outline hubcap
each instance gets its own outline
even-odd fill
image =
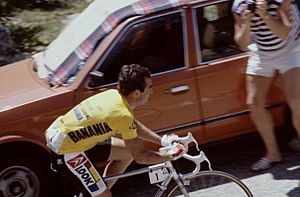
[[[37,176],[31,169],[21,166],[13,166],[3,170],[0,174],[0,190],[2,193],[4,197],[38,197],[40,186],[39,180]]]

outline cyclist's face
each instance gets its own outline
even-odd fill
[[[140,104],[142,105],[147,103],[149,99],[151,94],[153,93],[152,84],[152,80],[151,78],[147,78],[145,79],[146,83],[146,86],[143,92],[141,92],[140,99]]]

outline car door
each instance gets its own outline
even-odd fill
[[[249,112],[246,100],[245,72],[247,60],[247,54],[239,50],[233,39],[234,33],[234,23],[231,11],[232,1],[220,1],[213,4],[202,6],[201,5],[193,7],[194,20],[198,52],[198,64],[195,71],[198,85],[201,97],[199,101],[202,109],[203,118],[205,125],[205,141],[207,142],[219,140],[256,130],[249,116]],[[282,100],[279,86],[275,83],[270,92],[268,103],[273,109],[273,114],[275,118],[275,122],[278,123],[282,117],[279,109],[276,104]]]
[[[185,25],[183,16],[181,10],[177,10],[169,13],[160,14],[142,19],[134,20],[126,26],[112,42],[106,52],[99,61],[93,72],[102,75],[101,79],[98,77],[89,77],[87,83],[87,88],[84,95],[90,95],[94,91],[104,90],[110,88],[116,88],[117,77],[122,65],[136,63],[148,67],[152,73],[153,81],[153,93],[147,105],[139,107],[134,111],[138,119],[151,129],[155,130],[161,134],[168,132],[175,132],[181,136],[188,130],[194,132],[195,137],[199,138],[203,137],[200,124],[202,118],[200,113],[196,83],[194,76],[194,72],[187,65],[188,60]],[[78,96],[78,99],[83,100],[82,96]],[[77,95],[83,95],[83,91]],[[196,124],[198,126],[190,128]]]

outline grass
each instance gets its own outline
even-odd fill
[[[56,38],[61,31],[68,20],[68,16],[78,13],[82,12],[86,8],[88,4],[83,0],[66,0],[62,2],[64,3],[56,4],[57,5],[49,4],[38,7],[31,7],[24,9],[14,9],[10,14],[10,16],[2,17],[2,23],[8,28],[9,28],[12,34],[12,38],[15,43],[17,48],[26,56],[29,56],[39,51],[44,50],[47,45]]]

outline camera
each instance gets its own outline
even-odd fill
[[[249,0],[251,1],[248,1],[247,5],[247,9],[253,13],[256,11],[256,2],[253,0]]]

